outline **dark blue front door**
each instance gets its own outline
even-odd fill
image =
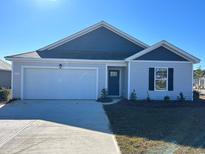
[[[119,96],[119,83],[120,75],[119,77],[120,71],[118,70],[109,70],[108,73],[108,94],[112,96]]]

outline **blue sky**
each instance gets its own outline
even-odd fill
[[[82,29],[103,20],[117,27],[123,31],[133,36],[150,45],[164,39],[200,58],[202,61],[200,65],[205,68],[205,16],[205,0],[123,0],[46,0],[0,0],[0,58],[9,55],[38,49],[44,46],[54,42]]]

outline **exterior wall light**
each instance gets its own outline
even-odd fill
[[[62,69],[62,64],[59,64],[59,69]]]

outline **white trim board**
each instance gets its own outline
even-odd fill
[[[191,65],[191,62],[187,61],[166,61],[152,60],[130,60],[131,62],[136,63],[148,63],[152,62],[157,63],[190,63]]]
[[[21,100],[25,99],[24,98],[24,92],[23,94],[24,90],[24,69],[26,68],[30,68],[39,69],[37,68],[46,69],[59,69],[59,67],[51,66],[26,66],[22,65],[21,68]],[[81,69],[79,70],[86,69],[84,70],[89,69],[96,70],[96,101],[98,98],[98,93],[99,89],[98,91],[99,86],[98,88],[99,84],[98,86],[99,80],[99,71],[97,67],[64,67],[60,69]]]
[[[193,63],[192,66],[192,102],[194,98],[193,96],[194,88],[193,90],[194,80],[194,76]]]
[[[127,93],[127,98],[130,99],[130,92],[131,90],[130,89],[131,85],[130,87],[131,73],[131,63],[132,62],[128,61],[128,77],[127,84],[128,82],[127,88],[128,86]]]
[[[111,25],[104,21],[102,21],[89,27],[65,38],[55,42],[49,45],[39,49],[39,51],[41,51],[47,49],[49,50],[57,47],[70,41],[79,37],[88,33],[101,27],[104,27],[108,29],[122,37],[130,41],[135,44],[147,49],[148,45],[135,38],[124,32],[123,32],[117,28]]]
[[[125,59],[128,61],[129,60],[133,60],[137,58],[154,50],[155,49],[156,49],[162,46],[166,48],[172,52],[184,58],[190,62],[195,63],[193,64],[201,62],[199,61],[201,60],[197,58],[186,52],[181,49],[179,49],[179,48],[164,40],[162,41],[157,43],[137,53]]]
[[[105,70],[105,89],[108,90],[108,65],[106,63]]]
[[[5,59],[10,61],[25,62],[35,62],[46,63],[50,62],[54,63],[52,62],[59,63],[106,63],[111,66],[111,65],[114,66],[126,66],[126,62],[123,60],[99,60],[83,59],[68,59],[52,58],[7,58]]]
[[[13,81],[14,77],[14,73],[13,70],[14,70],[13,66],[13,62],[11,62],[11,97],[13,100],[13,89],[14,85],[13,87],[14,82]]]

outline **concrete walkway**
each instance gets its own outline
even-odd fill
[[[25,101],[16,101],[15,103],[6,105],[0,108],[0,154],[35,154],[39,153],[44,154],[62,154],[66,153],[79,154],[117,154],[119,151],[113,135],[109,129],[109,123],[101,104],[91,100],[52,100],[29,100]]]

